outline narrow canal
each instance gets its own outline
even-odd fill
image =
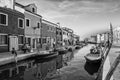
[[[89,50],[91,47],[91,45],[89,45],[79,50],[77,50],[72,53],[73,52],[68,52],[68,53],[63,55],[59,55],[58,57],[48,60],[41,60],[29,59],[22,61],[18,62],[17,64],[15,63],[10,64],[2,66],[0,66],[0,80],[94,80],[95,78],[94,72],[95,73],[96,73],[100,65],[100,63],[96,64],[87,64],[84,57],[88,52],[89,54]]]

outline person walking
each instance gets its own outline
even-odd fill
[[[12,48],[12,51],[11,51],[14,56],[15,61],[17,64],[17,53],[15,49],[16,48]]]

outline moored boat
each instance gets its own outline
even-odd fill
[[[93,63],[97,63],[101,61],[102,59],[102,58],[101,54],[96,54],[88,53],[88,54],[84,56],[86,60],[86,62]]]
[[[56,47],[55,52],[58,52],[58,54],[65,54],[69,51],[64,47],[60,47],[62,48],[57,48]]]
[[[83,46],[78,45],[77,46],[76,44],[75,49],[79,49]]]
[[[39,53],[34,57],[37,59],[50,59],[58,56],[58,52],[41,52],[43,53]]]

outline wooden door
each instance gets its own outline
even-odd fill
[[[9,49],[11,52],[12,48],[15,48],[15,50],[18,50],[18,37],[16,36],[10,36],[9,39]]]

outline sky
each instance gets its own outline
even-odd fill
[[[75,34],[79,35],[82,39],[83,38],[87,35],[104,30],[109,29],[110,22],[111,22],[113,26],[120,26],[120,0],[16,0],[16,2],[18,2],[24,5],[29,5],[27,4],[35,3],[38,9],[37,13],[41,15],[42,15],[43,19],[45,19],[54,23],[58,23],[59,22],[62,27],[66,27],[70,28],[74,30]]]

